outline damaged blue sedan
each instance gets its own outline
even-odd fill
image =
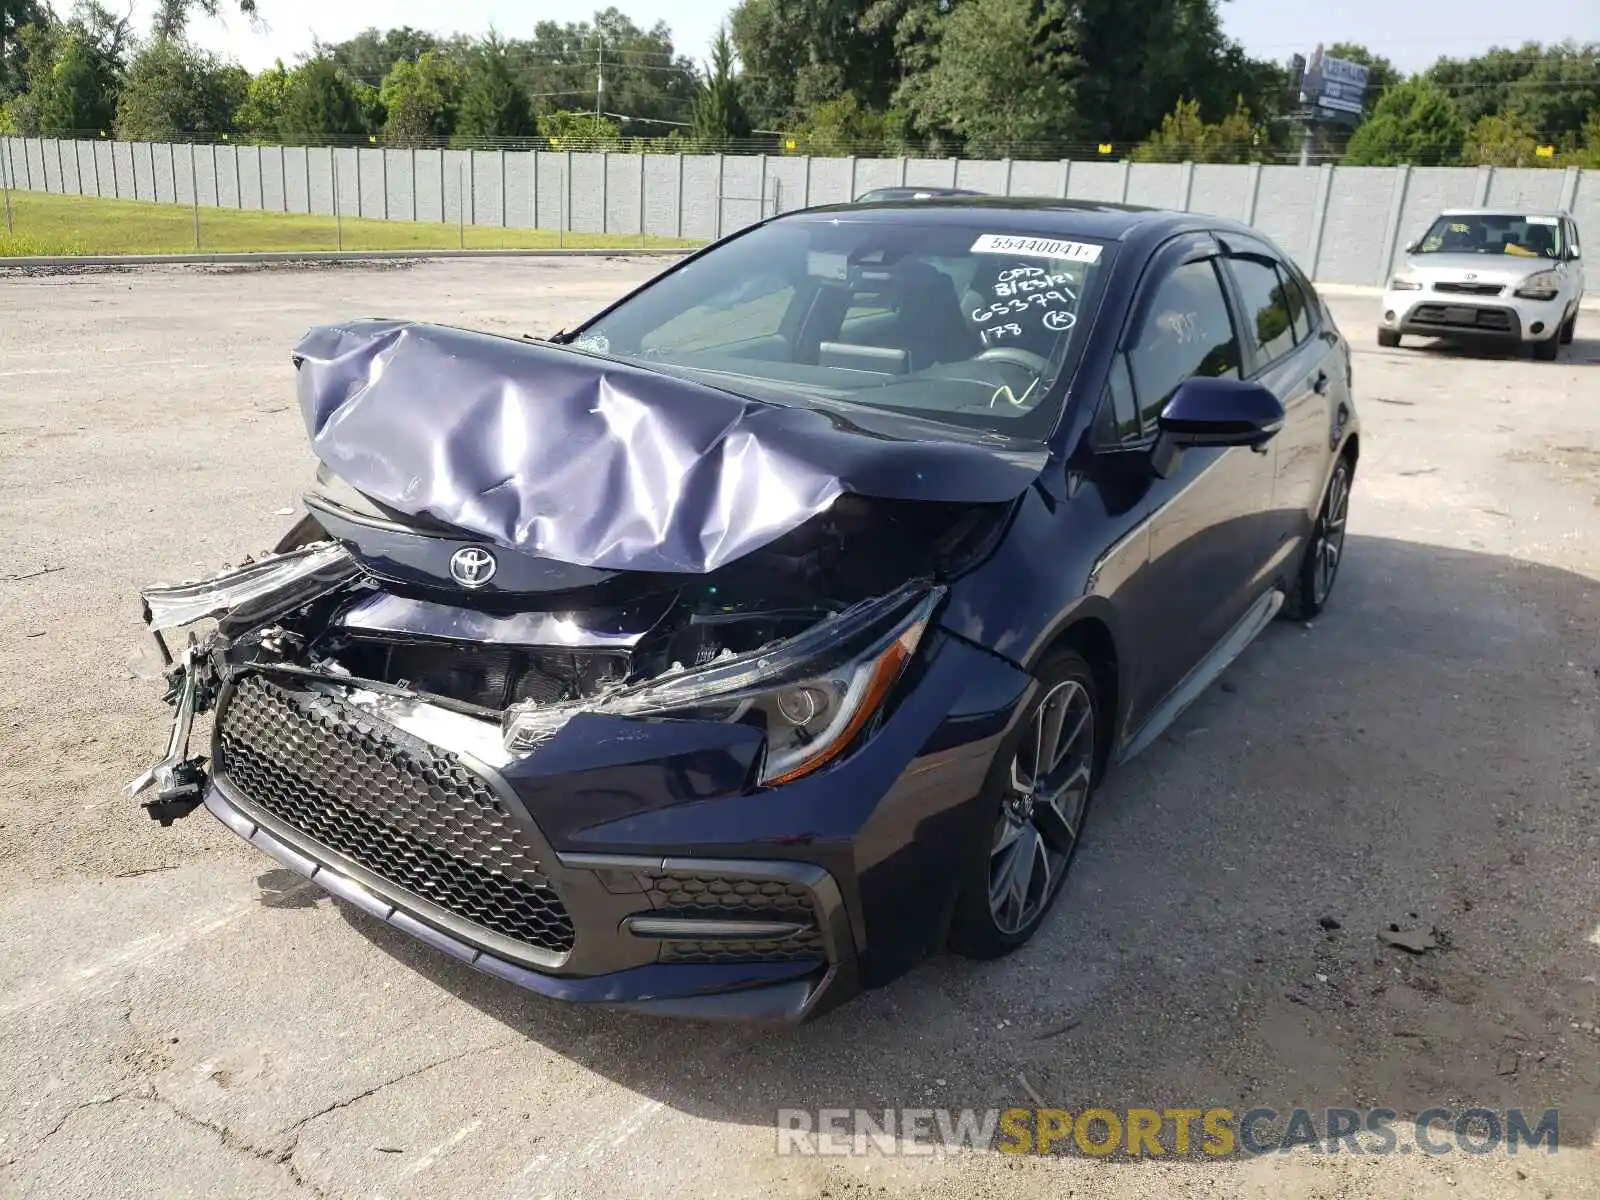
[[[577,328],[537,341],[382,318],[313,329],[293,352],[300,406],[318,466],[301,518],[271,553],[210,579],[146,589],[143,615],[165,657],[174,720],[165,758],[129,787],[164,826],[202,807],[268,855],[364,911],[479,969],[551,998],[688,1017],[803,1020],[945,948],[983,959],[1007,954],[1035,935],[1061,890],[1102,772],[1146,747],[1280,613],[1306,619],[1324,606],[1338,571],[1359,440],[1348,347],[1306,276],[1260,232],[1216,218],[1095,204],[955,197],[798,211],[760,223],[681,261]],[[191,724],[214,711],[210,753],[191,754]]]

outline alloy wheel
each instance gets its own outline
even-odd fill
[[[1036,920],[1062,879],[1067,861],[1079,835],[1091,788],[1096,744],[1092,698],[1081,682],[1068,679],[1052,688],[1039,704],[1013,758],[1009,788],[996,823],[989,867],[989,905],[997,929],[1008,935],[1018,933]]]
[[[1342,557],[1350,491],[1349,473],[1341,464],[1331,481],[1324,514],[1317,528],[1315,547],[1315,565],[1313,579],[1313,602],[1320,607],[1331,592]]]

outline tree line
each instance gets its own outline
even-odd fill
[[[142,32],[97,0],[80,0],[64,20],[38,0],[0,0],[0,130],[32,135],[162,140],[221,138],[292,144],[479,145],[544,144],[641,150],[1044,158],[1112,156],[1150,161],[1284,161],[1300,153],[1302,129],[1298,89],[1286,64],[1253,58],[1222,29],[1217,0],[739,0],[703,65],[678,52],[664,22],[644,30],[615,7],[579,23],[537,22],[525,36],[442,37],[411,28],[373,29],[255,74],[197,48],[186,36],[188,22],[228,4],[253,15],[257,0],[161,0],[150,29]],[[1356,127],[1317,126],[1311,147],[1316,160],[1378,165],[1600,166],[1600,45],[1528,43],[1467,58],[1444,58],[1411,77],[1362,45],[1334,44],[1326,52],[1370,68],[1363,113]]]

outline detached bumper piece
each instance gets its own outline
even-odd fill
[[[223,822],[272,857],[370,914],[475,967],[552,998],[604,1003],[677,1016],[795,1021],[812,1014],[842,972],[854,972],[854,945],[838,886],[823,868],[804,863],[555,854],[515,792],[488,766],[394,727],[367,709],[297,680],[249,673],[225,689],[219,699],[214,746],[215,774],[205,805]]]

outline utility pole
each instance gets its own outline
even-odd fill
[[[595,115],[595,136],[599,137],[600,123],[602,116],[602,99],[604,86],[603,71],[603,35],[598,39],[597,52],[597,73]]]

